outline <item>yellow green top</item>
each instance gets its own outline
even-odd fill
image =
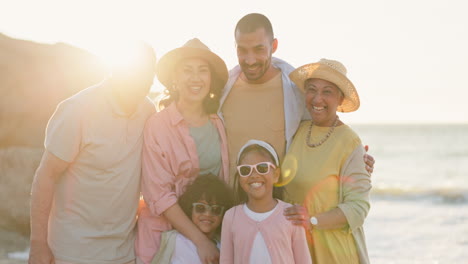
[[[309,237],[309,242],[314,263],[360,263],[360,257],[368,259],[364,239],[355,242],[352,232],[362,228],[362,224],[369,208],[368,198],[370,189],[370,178],[365,168],[363,157],[364,152],[360,139],[350,127],[343,125],[336,127],[330,137],[320,146],[313,148],[306,145],[306,137],[309,130],[310,121],[306,121],[301,124],[282,165],[282,172],[284,181],[289,182],[285,187],[286,191],[285,201],[304,205],[311,216],[340,207],[347,218],[349,226],[344,229],[323,230],[313,229]],[[311,133],[310,142],[317,142],[324,138],[330,128],[313,126]],[[361,263],[367,263],[364,259]]]

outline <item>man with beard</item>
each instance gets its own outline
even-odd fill
[[[291,143],[293,137],[301,121],[301,116],[306,116],[304,100],[303,95],[290,79],[289,75],[295,68],[282,60],[272,57],[278,46],[278,41],[274,36],[272,26],[268,18],[261,14],[254,13],[244,16],[237,24],[235,30],[235,38],[239,65],[232,69],[221,100],[221,115],[224,119],[229,146],[230,167],[231,175],[235,173],[235,159],[241,146],[250,139],[260,139],[270,143],[276,149],[281,161],[285,154],[287,146]]]
[[[271,143],[277,152],[281,162],[301,121],[310,118],[305,108],[305,101],[302,93],[290,79],[289,75],[295,68],[286,62],[271,56],[278,48],[278,41],[274,36],[271,22],[266,16],[256,13],[251,13],[240,19],[235,28],[235,37],[238,61],[239,64],[230,71],[228,81],[224,89],[221,99],[220,116],[224,119],[228,142],[231,175],[235,174],[236,158],[241,146],[251,139],[258,139]],[[366,167],[369,172],[373,171],[374,158],[365,154]]]

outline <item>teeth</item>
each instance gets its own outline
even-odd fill
[[[321,111],[325,109],[325,107],[315,107],[314,105],[313,109],[317,111]]]
[[[197,91],[201,90],[201,87],[197,86],[195,87],[191,87],[192,90]]]
[[[253,183],[251,183],[250,186],[254,188],[258,188],[264,184],[257,182]]]

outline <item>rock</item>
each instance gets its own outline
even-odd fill
[[[29,220],[30,196],[31,185],[34,174],[40,162],[43,152],[43,148],[18,147],[0,148],[0,202],[0,229],[15,231],[23,235],[28,235],[30,231]]]
[[[105,69],[96,56],[75,47],[62,43],[50,45],[15,39],[0,34],[0,202],[0,228],[9,231],[18,232],[23,235],[29,235],[29,207],[31,183],[43,152],[43,144],[46,124],[59,102],[83,89],[100,81],[105,77]]]
[[[25,255],[29,253],[29,238],[25,236],[19,234],[15,232],[7,231],[0,229],[0,264],[26,264],[28,263],[27,259],[24,259]]]
[[[43,144],[45,128],[48,120],[59,102],[85,88],[102,80],[105,75],[105,69],[97,57],[83,50],[61,43],[52,45],[35,43],[30,41],[13,39],[1,34],[0,36],[0,147],[19,146],[41,147]]]

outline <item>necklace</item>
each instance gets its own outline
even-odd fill
[[[330,136],[333,132],[338,123],[339,119],[339,118],[337,115],[335,121],[332,126],[327,133],[324,138],[317,143],[310,143],[311,131],[314,123],[315,122],[311,121],[306,138],[306,143],[309,147],[314,148],[319,146],[323,144]]]

